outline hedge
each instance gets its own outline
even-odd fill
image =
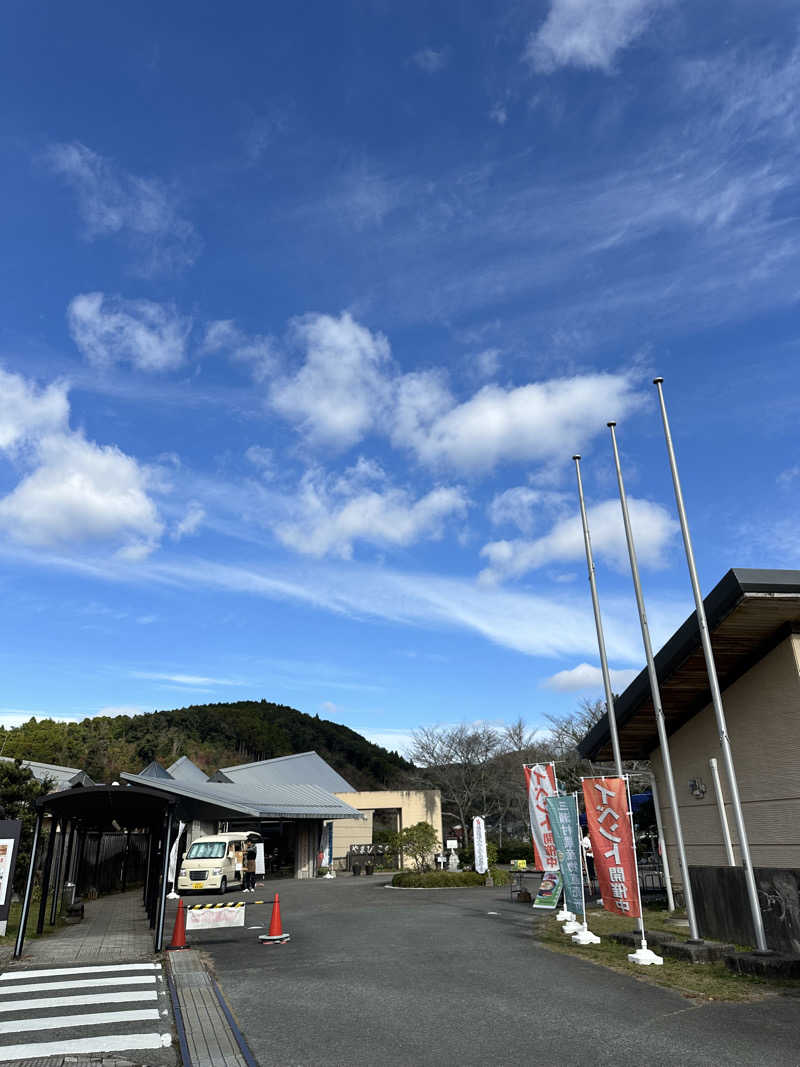
[[[402,872],[394,875],[391,885],[396,887],[413,888],[432,888],[481,886],[485,884],[485,876],[474,872],[465,871],[461,872],[433,871],[425,873],[409,872]]]

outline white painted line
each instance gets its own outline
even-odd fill
[[[140,1009],[136,1010],[105,1012],[59,1016],[50,1016],[34,1018],[0,1021],[0,1034],[36,1030],[70,1028],[82,1026],[93,1026],[124,1022],[139,1022],[156,1020],[160,1018],[158,1009]]]
[[[47,977],[79,974],[121,972],[125,971],[138,970],[161,971],[161,964],[155,963],[133,963],[131,964],[81,966],[77,967],[34,970],[23,970],[15,972],[6,972],[0,975],[0,981],[15,981],[33,977]]]
[[[39,1042],[0,1047],[0,1061],[5,1062],[21,1059],[73,1054],[88,1054],[100,1052],[111,1052],[169,1047],[171,1043],[171,1034],[142,1033],[125,1035],[111,1035],[63,1041]]]
[[[16,986],[3,992],[5,996],[23,992],[40,992],[52,990],[75,989],[95,987],[104,987],[112,985],[155,984],[156,980],[156,975],[139,976],[102,978],[71,981],[60,981],[44,983],[36,983]]]
[[[70,1006],[126,1002],[132,1003],[157,1001],[159,993],[155,990],[131,990],[122,992],[108,992],[96,994],[84,994],[56,997],[37,998],[13,1001],[5,1000],[0,1004],[0,1012],[13,1012],[41,1008],[50,1008]]]

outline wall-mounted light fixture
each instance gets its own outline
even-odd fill
[[[706,795],[707,788],[701,778],[689,779],[689,787],[690,795],[697,799],[701,799]]]

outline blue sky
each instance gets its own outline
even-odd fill
[[[415,725],[524,718],[532,728],[601,689],[570,456],[581,451],[609,652],[619,689],[643,663],[606,422],[615,417],[654,639],[664,640],[691,608],[652,376],[663,374],[704,591],[731,566],[800,567],[798,409],[800,23],[793,3],[550,0],[504,3],[238,5],[234,12],[212,3],[51,5],[10,2],[2,47],[0,410],[0,586],[4,604],[2,722],[46,714],[63,718],[264,696],[344,723],[395,748]]]

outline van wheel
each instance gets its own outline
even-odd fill
[[[220,895],[225,895],[227,888],[227,880],[225,876],[223,876],[220,883],[219,892]]]

